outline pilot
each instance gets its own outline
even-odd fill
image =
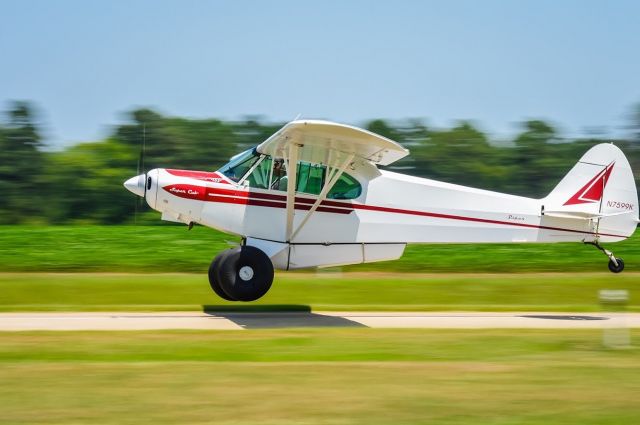
[[[284,165],[284,161],[285,160],[281,159],[274,160],[273,175],[271,189],[274,189],[283,191],[287,191],[287,181],[288,179],[286,175],[286,171]]]

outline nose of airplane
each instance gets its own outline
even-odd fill
[[[146,181],[145,183],[146,178],[145,174],[142,174],[131,178],[124,182],[125,188],[131,192],[139,196],[143,197],[145,193],[145,187]]]

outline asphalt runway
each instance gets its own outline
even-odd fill
[[[225,330],[279,328],[332,327],[407,328],[444,329],[525,328],[533,329],[640,328],[640,313],[542,313],[538,312],[500,313],[410,312],[206,312],[156,312],[152,313],[102,312],[87,312],[83,313],[0,313],[0,331],[80,331],[103,330],[151,330],[176,329]]]

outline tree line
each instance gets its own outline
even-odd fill
[[[123,188],[122,183],[137,172],[140,148],[144,140],[146,149],[144,168],[148,170],[157,167],[215,170],[227,162],[231,156],[263,141],[283,125],[254,118],[233,122],[210,119],[191,119],[166,116],[149,109],[135,109],[127,114],[127,122],[114,127],[105,140],[77,144],[58,151],[47,149],[34,108],[27,102],[13,102],[0,121],[0,224],[39,223],[100,223],[111,224],[133,222],[137,198]],[[567,140],[549,123],[539,120],[521,122],[521,131],[510,140],[493,141],[471,121],[462,121],[447,129],[430,128],[421,120],[405,120],[400,122],[377,119],[366,122],[363,127],[401,143],[411,151],[411,155],[386,168],[393,171],[486,189],[534,197],[544,197],[589,147],[601,142],[613,142],[624,150],[638,179],[640,175],[640,106],[637,115],[632,121],[628,138],[616,140],[593,137]]]

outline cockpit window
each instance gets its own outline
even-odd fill
[[[273,158],[267,155],[259,155],[254,148],[233,157],[229,163],[218,171],[235,182],[253,188],[286,191],[288,186],[288,180],[285,161],[280,158]],[[326,166],[303,161],[299,161],[296,168],[297,173],[296,180],[296,192],[314,195],[319,195],[326,183],[327,171]],[[329,199],[356,199],[362,192],[362,186],[356,179],[347,173],[343,173],[326,196]]]
[[[255,163],[260,157],[255,148],[248,150],[233,157],[230,162],[217,171],[221,173],[235,182],[239,181]]]
[[[319,194],[326,183],[326,166],[300,161],[297,166],[296,192],[317,195]],[[362,192],[362,186],[355,178],[344,172],[334,185],[327,195],[327,199],[354,199],[360,196]],[[282,165],[282,160],[276,160],[274,163],[270,188],[282,191],[287,191],[287,177]]]
[[[247,177],[245,181],[248,182],[249,187],[254,188],[269,189],[269,180],[271,172],[272,158],[266,155],[260,162],[254,169]]]
[[[354,199],[358,197],[362,193],[362,188],[359,182],[354,178],[348,174],[343,173],[335,184],[329,192],[327,196],[328,199]]]
[[[297,191],[299,192],[317,195],[321,193],[325,178],[325,167],[321,165],[316,165],[301,161],[298,163],[297,178]]]

